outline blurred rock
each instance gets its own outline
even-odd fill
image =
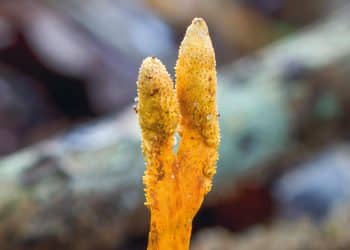
[[[203,230],[196,235],[192,244],[191,250],[212,250],[216,249],[225,250],[259,250],[263,249],[274,250],[331,250],[341,250],[350,249],[350,210],[348,205],[344,205],[331,214],[324,223],[318,225],[314,224],[307,219],[299,219],[292,222],[282,221],[277,221],[270,225],[255,227],[242,233],[238,233],[234,234],[222,228],[214,228]]]
[[[270,227],[257,227],[242,234],[233,234],[223,229],[204,230],[196,236],[193,245],[192,250],[211,250],[215,249],[226,250],[258,250],[262,249],[275,250],[280,250],[283,246],[283,250],[329,250],[323,243],[321,234],[308,222],[301,222],[290,225],[282,223],[274,225]],[[309,240],[311,236],[314,240]]]
[[[280,214],[291,219],[299,217],[308,216],[318,220],[323,219],[335,208],[344,203],[350,203],[350,146],[344,145],[330,148],[309,159],[308,162],[296,166],[295,170],[288,172],[284,175],[274,184],[273,189],[275,199],[279,205]]]

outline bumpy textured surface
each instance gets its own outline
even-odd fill
[[[218,116],[216,104],[216,74],[215,65],[216,65],[214,52],[208,31],[208,27],[203,19],[195,18],[188,29],[180,47],[178,60],[176,66],[176,89],[181,111],[182,119],[182,126],[194,129],[200,133],[208,144],[214,147],[218,145],[218,125],[216,117]]]
[[[193,219],[202,204],[205,194],[210,191],[212,178],[216,171],[217,153],[219,142],[219,131],[216,98],[216,79],[215,56],[205,21],[199,18],[195,18],[189,27],[180,48],[176,69],[176,94],[170,77],[165,68],[159,60],[154,58],[146,58],[140,69],[138,81],[138,95],[139,101],[136,108],[142,133],[142,147],[147,166],[144,178],[146,202],[151,214],[148,250],[187,250],[189,246]],[[175,132],[179,132],[181,138],[177,154],[173,151]]]
[[[142,135],[145,142],[154,141],[156,137],[158,141],[173,135],[177,126],[179,117],[177,100],[176,100],[173,83],[165,67],[161,62],[161,61],[153,57],[148,57],[143,62],[139,71],[138,88],[138,98],[141,100],[138,102],[139,120],[140,125],[142,128]]]

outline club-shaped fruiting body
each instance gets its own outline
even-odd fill
[[[211,188],[212,178],[216,171],[216,163],[218,158],[219,130],[216,96],[217,81],[216,74],[215,55],[205,21],[200,18],[195,18],[187,29],[186,34],[181,44],[175,70],[176,74],[176,83],[175,87],[165,67],[158,59],[151,57],[145,59],[141,66],[137,83],[138,97],[137,111],[142,134],[142,148],[146,163],[146,169],[144,177],[146,204],[150,210],[151,216],[148,250],[185,250],[189,249],[192,221],[201,206],[205,195]],[[174,153],[174,138],[177,131],[180,136],[178,151]]]

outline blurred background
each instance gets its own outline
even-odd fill
[[[201,16],[207,21],[217,57],[218,71],[218,92],[221,133],[220,159],[213,189],[195,220],[192,244],[192,250],[256,250],[261,249],[282,250],[343,250],[350,249],[350,32],[350,1],[346,0],[128,0],[11,0],[0,0],[0,249],[92,249],[137,250],[146,248],[149,215],[143,204],[144,198],[141,178],[144,170],[144,164],[140,150],[139,131],[132,106],[135,101],[137,72],[143,58],[153,56],[160,58],[172,73],[177,57],[177,50],[186,29],[194,17]]]

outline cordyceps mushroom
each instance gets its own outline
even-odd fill
[[[217,153],[220,139],[216,98],[216,88],[217,84],[216,75],[215,55],[205,21],[200,18],[195,18],[187,30],[179,50],[179,54],[176,66],[176,90],[167,70],[160,60],[153,57],[146,58],[141,65],[137,84],[138,90],[138,102],[137,106],[138,118],[142,134],[142,148],[146,164],[144,179],[146,203],[151,215],[148,250],[188,250],[189,246],[193,219],[200,207],[206,194],[210,191],[213,177],[216,171]],[[177,153],[174,149],[175,135],[178,131],[180,139]]]

